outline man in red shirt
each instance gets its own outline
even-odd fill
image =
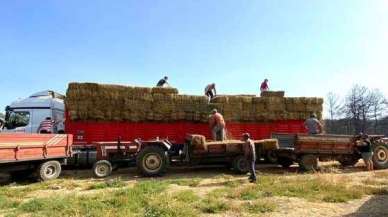
[[[270,90],[269,89],[268,83],[268,79],[266,79],[261,83],[260,87],[260,91],[262,92]]]
[[[213,140],[218,141],[223,141],[225,137],[225,122],[223,117],[215,108],[212,112],[212,114],[210,117],[209,122],[209,126],[212,131]]]
[[[54,121],[50,119],[52,118],[50,117],[46,117],[46,119],[40,123],[40,125],[38,129],[38,133],[45,134],[49,134],[54,133],[53,130],[54,125]]]

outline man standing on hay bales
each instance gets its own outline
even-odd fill
[[[156,86],[158,87],[162,87],[169,86],[169,83],[167,82],[168,78],[166,75],[165,77],[159,80]]]
[[[208,85],[207,85],[205,89],[205,95],[210,98],[208,99],[210,100],[216,96],[216,88],[215,83],[213,83]]]
[[[260,87],[260,91],[263,92],[268,91],[269,90],[268,79],[266,79],[261,83]]]
[[[310,116],[310,118],[305,121],[304,125],[310,135],[314,135],[322,133],[322,125],[318,119],[317,120],[317,115],[314,113],[313,112]]]
[[[248,164],[250,175],[248,179],[252,183],[256,182],[256,173],[255,168],[256,156],[255,145],[253,141],[252,141],[249,133],[244,133],[243,136],[243,141],[245,142],[243,147],[244,151],[244,156]]]
[[[225,137],[225,122],[223,117],[215,108],[212,112],[212,114],[210,117],[209,122],[209,126],[212,131],[213,140],[218,141],[223,141]]]

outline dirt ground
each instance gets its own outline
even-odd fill
[[[379,217],[388,216],[388,195],[384,194],[383,195],[367,196],[359,199],[344,203],[311,202],[301,198],[283,197],[273,197],[270,199],[279,206],[274,212],[266,213],[259,216],[280,217],[323,217],[337,217],[341,216],[348,217],[363,217],[374,216]],[[349,184],[356,184],[370,182],[381,182],[383,186],[388,187],[388,170],[381,170],[377,172],[365,172],[362,163],[353,168],[340,168],[337,164],[329,163],[323,165],[320,172],[309,174],[300,173],[297,166],[293,166],[286,170],[280,167],[269,165],[259,165],[257,168],[260,185],[260,176],[265,174],[294,177],[300,177],[319,176],[324,179],[331,180],[351,180]],[[226,169],[207,167],[205,168],[171,168],[164,177],[156,178],[158,180],[174,180],[201,179],[200,184],[193,186],[172,185],[168,191],[193,190],[199,195],[203,196],[215,189],[223,187],[225,180],[242,181],[246,181],[246,176],[242,175],[237,175]],[[92,178],[91,170],[65,170],[61,178],[65,180],[70,180],[76,184],[72,190],[52,187],[56,195],[60,192],[64,194],[76,193],[79,194],[92,194],[94,191],[83,191],[82,186],[102,180]],[[149,180],[149,178],[143,178],[138,176],[135,169],[120,169],[104,181],[119,177],[122,181],[126,182],[128,186],[133,185],[144,180]],[[224,217],[245,216],[228,211],[220,214],[207,214],[203,216],[218,217]],[[52,195],[52,190],[35,191],[31,197],[46,197]]]

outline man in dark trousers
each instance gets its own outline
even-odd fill
[[[225,128],[226,126],[225,121],[223,117],[217,110],[218,109],[213,109],[212,114],[209,119],[209,126],[212,132],[213,140],[218,141],[223,141],[225,138]]]
[[[168,79],[168,78],[166,75],[165,77],[159,80],[156,86],[159,87],[164,87],[165,85],[169,85],[167,81]]]
[[[245,133],[244,135],[243,133],[243,141],[245,142],[243,146],[244,151],[244,155],[246,160],[248,164],[250,174],[249,179],[250,182],[252,183],[256,182],[257,178],[256,177],[255,165],[256,161],[256,154],[255,145],[253,141],[251,140],[250,135],[249,133]]]
[[[262,92],[267,91],[269,90],[268,79],[266,79],[261,83],[260,87],[260,91]]]
[[[357,142],[357,149],[361,155],[364,162],[368,171],[372,171],[374,168],[373,162],[372,159],[373,157],[372,144],[367,134],[360,134],[359,139]]]
[[[208,99],[211,100],[215,95],[216,97],[216,87],[215,83],[214,83],[207,85],[205,89],[205,95],[210,98]]]

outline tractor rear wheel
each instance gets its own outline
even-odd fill
[[[163,175],[166,171],[168,167],[169,163],[168,155],[166,151],[161,147],[157,146],[147,146],[139,152],[136,161],[138,171],[145,176],[159,176]]]
[[[381,142],[374,145],[373,152],[374,153],[373,158],[374,167],[377,169],[387,169],[388,167],[388,144],[386,143]]]

